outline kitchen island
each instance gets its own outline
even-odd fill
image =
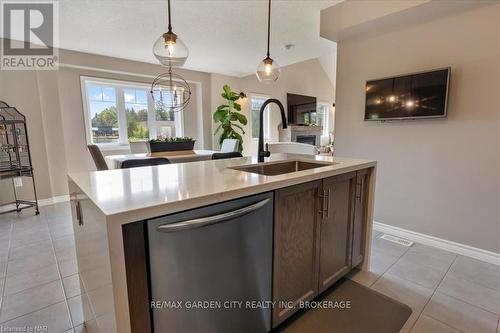
[[[268,245],[253,248],[250,243],[247,255],[251,252],[256,256],[263,254],[255,251],[267,251],[270,259],[257,268],[261,282],[255,289],[267,291],[261,301],[281,302],[292,306],[277,306],[262,315],[263,327],[275,327],[295,313],[297,302],[311,300],[355,267],[367,268],[369,264],[369,251],[375,179],[376,161],[333,157],[284,154],[274,154],[264,163],[258,164],[256,158],[251,157],[94,172],[76,173],[68,175],[79,272],[84,284],[85,293],[92,301],[100,331],[135,332],[160,331],[162,312],[155,310],[152,301],[162,301],[154,296],[164,290],[157,285],[161,274],[175,275],[186,270],[182,265],[165,270],[165,263],[177,263],[166,255],[160,255],[149,245],[154,243],[158,228],[168,229],[175,223],[177,230],[184,230],[187,224],[200,224],[197,245],[208,226],[200,226],[208,220],[192,212],[204,211],[212,218],[235,214],[240,214],[239,220],[248,219],[243,230],[252,231],[247,225],[258,218],[252,218],[250,210],[264,207],[271,212],[268,225],[270,232],[254,235],[269,238]],[[217,214],[208,213],[212,207],[220,207]],[[196,292],[197,282],[191,280],[192,288]],[[175,217],[187,213],[185,221]],[[215,291],[217,281],[212,281]]]

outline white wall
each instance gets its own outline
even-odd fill
[[[336,108],[336,155],[376,159],[378,163],[375,208],[375,220],[380,222],[500,253],[500,183],[500,118],[500,4],[473,10],[369,37],[343,40],[338,45]],[[452,67],[448,114],[447,119],[381,123],[363,121],[365,88],[365,80],[448,66]]]

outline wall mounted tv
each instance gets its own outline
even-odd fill
[[[441,69],[398,76],[367,81],[366,86],[365,113],[365,120],[370,121],[395,120],[446,117],[447,113],[447,105],[448,91],[451,68]]]
[[[316,107],[317,102],[315,97],[300,95],[293,94],[287,93],[287,97],[288,123],[298,125],[307,125],[316,123],[317,108]]]

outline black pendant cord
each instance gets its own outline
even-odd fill
[[[172,32],[171,19],[171,13],[170,0],[168,0],[168,31],[171,32]]]
[[[270,56],[270,50],[269,52],[270,46],[270,26],[271,8],[271,0],[269,0],[268,3],[268,28],[267,45],[267,58],[271,57]]]

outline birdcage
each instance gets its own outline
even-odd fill
[[[25,208],[34,207],[37,215],[39,211],[32,165],[26,123],[26,118],[15,107],[11,107],[6,103],[0,100],[0,180],[11,179],[12,183],[12,189],[14,196],[14,201],[6,203],[0,212],[2,213],[14,211],[18,212]],[[24,200],[19,198],[17,188],[21,186],[23,177],[30,177],[32,182],[34,200]],[[5,191],[9,190],[5,188]]]

